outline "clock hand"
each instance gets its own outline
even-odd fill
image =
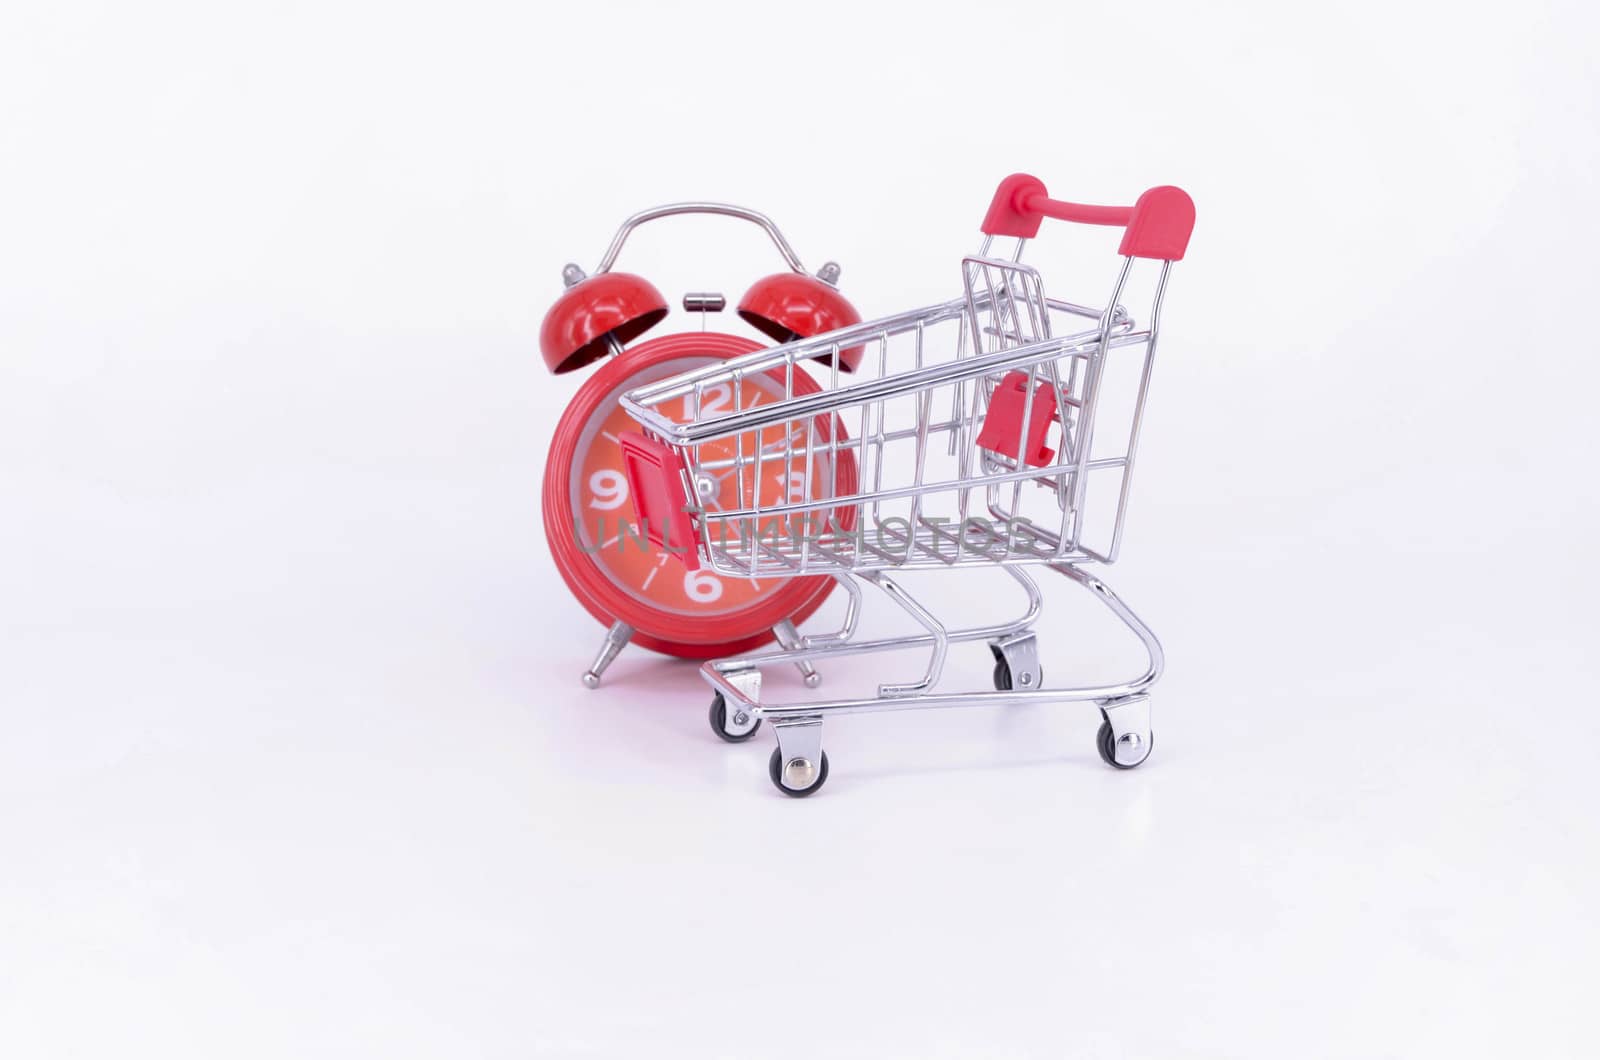
[[[759,455],[763,457],[762,463],[766,462],[764,458],[779,451],[780,447],[788,446],[798,440],[801,434],[800,430],[794,430],[786,437],[767,444],[759,448]],[[720,474],[712,473],[713,479],[720,483],[737,468],[730,467]]]

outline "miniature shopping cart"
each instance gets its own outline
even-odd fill
[[[711,727],[726,741],[745,741],[766,718],[777,736],[769,773],[780,791],[797,797],[817,791],[828,777],[821,722],[831,714],[988,704],[1094,701],[1103,713],[1096,746],[1107,765],[1126,770],[1143,763],[1153,747],[1148,690],[1164,669],[1161,646],[1143,622],[1088,567],[1117,560],[1170,264],[1183,257],[1195,218],[1192,200],[1178,187],[1153,187],[1131,207],[1086,206],[1050,199],[1041,181],[1019,174],[1003,180],[984,219],[981,250],[963,260],[963,297],[758,351],[633,389],[622,404],[644,430],[621,439],[637,517],[648,539],[693,569],[729,580],[833,575],[847,592],[846,613],[838,630],[805,636],[781,650],[707,662],[701,672],[713,689]],[[1043,598],[1027,567],[1054,569],[1088,590],[1137,635],[1149,655],[1144,673],[1126,682],[1085,687],[1045,687],[1033,629]],[[1124,228],[1110,299],[1095,308],[1047,297],[1039,273],[1020,259],[1045,217]],[[909,650],[927,653],[921,675],[879,686],[874,697],[792,703],[763,702],[760,692],[764,669],[839,655]],[[1003,569],[1027,597],[1026,611],[1010,622],[953,629],[905,590],[895,573],[973,568]],[[950,644],[986,641],[995,658],[993,689],[950,691],[939,687]],[[880,589],[921,626],[919,634],[857,641],[863,582]],[[1142,327],[1121,303],[1141,277],[1149,314]],[[1010,256],[991,254],[997,237],[1016,238]]]

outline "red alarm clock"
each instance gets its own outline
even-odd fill
[[[600,651],[582,679],[590,689],[629,641],[668,655],[698,659],[734,655],[777,639],[788,647],[799,642],[794,626],[817,609],[836,583],[831,577],[764,580],[726,578],[684,563],[651,543],[637,524],[618,438],[637,427],[618,403],[621,394],[646,383],[763,348],[754,338],[700,329],[635,342],[668,315],[668,304],[657,288],[641,276],[611,270],[630,232],[651,220],[682,214],[722,215],[751,222],[764,230],[789,267],[752,285],[737,306],[738,315],[758,332],[781,343],[860,323],[860,315],[836,288],[839,267],[831,262],[809,275],[771,220],[753,210],[717,203],[682,203],[646,210],[625,221],[592,276],[570,263],[562,272],[567,289],[543,318],[541,352],[552,373],[566,373],[609,357],[576,394],[556,426],[544,473],[542,508],[546,534],[556,564],[576,600],[607,628]],[[732,509],[753,493],[762,504],[813,500],[855,491],[856,465],[850,450],[816,445],[808,497],[805,476],[783,474],[784,462],[775,460],[757,483],[748,472],[725,475],[700,502]],[[723,383],[683,399],[682,419],[783,399],[786,381],[781,373],[748,375],[737,386]],[[752,435],[725,441],[730,468],[738,446],[785,447],[804,456],[804,442]],[[727,304],[719,294],[690,293],[682,301],[686,313],[720,312]],[[850,371],[859,363],[860,347],[841,352],[839,370]],[[796,395],[821,389],[797,370],[792,384]],[[811,437],[825,442],[839,424],[826,416]],[[807,684],[816,684],[815,672],[804,666]]]

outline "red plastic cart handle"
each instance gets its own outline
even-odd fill
[[[1043,182],[1029,174],[1014,174],[1001,181],[981,228],[986,235],[1035,238],[1044,217],[1089,224],[1125,227],[1120,249],[1122,255],[1173,261],[1182,259],[1193,228],[1195,211],[1191,198],[1181,189],[1172,185],[1148,189],[1131,208],[1078,204],[1049,198]]]

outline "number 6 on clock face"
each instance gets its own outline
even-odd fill
[[[723,596],[723,586],[717,575],[704,571],[684,571],[683,581],[684,589],[687,596],[696,603],[708,604],[718,601]]]
[[[634,628],[634,642],[672,654],[705,658],[735,653],[770,641],[772,626],[786,620],[801,621],[817,608],[835,583],[828,577],[769,580],[721,577],[709,570],[687,571],[676,557],[655,548],[637,523],[617,439],[637,427],[617,403],[622,393],[639,385],[760,348],[750,339],[712,332],[671,335],[643,342],[607,362],[580,390],[556,429],[546,469],[543,506],[547,538],[564,579],[584,606],[603,623],[622,622]],[[758,483],[746,474],[743,487],[757,492],[761,504],[798,503],[854,493],[857,467],[849,449],[825,445],[831,426],[825,421],[807,437],[790,440],[796,459],[804,459],[810,444],[810,477],[777,459]],[[702,417],[784,399],[785,375],[775,373],[708,387],[699,397],[698,412]],[[737,506],[739,481],[729,473],[706,503],[730,509]],[[703,446],[701,461],[734,457],[740,439],[729,438]],[[797,367],[792,375],[795,395],[820,389]],[[692,394],[680,414],[685,421],[697,415]],[[742,440],[747,452],[758,442],[753,433]],[[768,446],[783,439],[763,437],[759,441]]]

